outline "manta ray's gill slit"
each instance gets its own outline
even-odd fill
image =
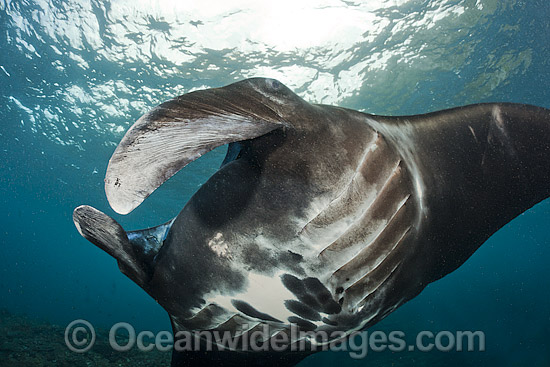
[[[366,145],[364,154],[358,162],[357,167],[350,176],[348,183],[343,185],[341,189],[336,194],[323,208],[317,211],[315,216],[306,223],[300,232],[308,232],[310,227],[324,227],[336,221],[336,218],[340,217],[339,211],[345,208],[345,205],[360,205],[362,200],[351,200],[353,195],[358,195],[362,194],[353,188],[360,176],[365,170],[366,161],[367,162],[371,161],[370,156],[379,148],[380,136],[374,133],[371,140]],[[353,208],[346,208],[350,212],[354,212]]]
[[[348,183],[329,205],[311,222],[311,226],[315,226],[322,227],[341,220],[346,220],[350,216],[344,215],[342,219],[342,212],[350,214],[363,211],[361,209],[369,206],[371,201],[374,200],[377,188],[376,186],[380,181],[380,177],[384,175],[383,168],[390,168],[386,159],[381,162],[380,156],[387,148],[379,135],[373,133],[373,139],[367,146],[363,155],[351,177]]]
[[[398,153],[405,162],[411,177],[411,181],[414,187],[415,196],[418,207],[418,213],[415,225],[417,229],[421,227],[422,219],[428,215],[427,211],[428,209],[425,203],[425,194],[426,188],[422,176],[422,166],[414,152],[419,148],[415,146],[415,137],[416,135],[414,126],[409,119],[402,120],[399,124],[379,122],[371,118],[367,119],[368,124],[374,128],[393,143],[392,146],[396,148]]]
[[[393,245],[383,257],[379,257],[378,261],[373,266],[370,270],[359,279],[349,286],[345,291],[346,300],[349,305],[355,302],[355,306],[359,306],[364,299],[370,294],[374,292],[388,279],[398,266],[402,263],[402,259],[397,256],[400,248],[409,236],[413,227],[409,226],[403,232],[397,241],[394,241]],[[358,299],[361,301],[356,301]]]
[[[371,242],[366,244],[362,249],[331,275],[331,283],[346,286],[353,283],[367,274],[388,256],[394,250],[396,245],[404,232],[407,232],[411,223],[410,216],[414,214],[414,205],[406,205],[410,196],[408,196],[400,202],[397,209],[379,234]]]
[[[347,226],[345,231],[334,241],[320,251],[318,257],[326,259],[330,257],[329,253],[338,254],[338,259],[345,259],[346,262],[355,256],[362,250],[366,243],[370,243],[379,235],[393,215],[397,212],[398,208],[393,212],[391,203],[397,203],[398,201],[392,201],[393,193],[397,190],[402,189],[400,182],[402,178],[402,162],[398,159],[386,175],[380,177],[377,181],[379,188],[374,197],[368,202],[368,206],[362,207],[360,212],[358,212],[352,223]],[[396,197],[402,197],[408,195],[408,192],[403,192]],[[386,200],[390,200],[390,205],[386,202]]]
[[[390,272],[389,270],[387,277],[373,290],[364,296],[364,298],[357,302],[355,306],[354,306],[357,313],[362,313],[364,318],[365,314],[371,316],[361,321],[358,328],[359,330],[363,330],[369,327],[372,320],[376,316],[377,320],[381,320],[408,300],[405,298],[401,298],[394,302],[383,305],[383,300],[385,295],[392,286],[393,276],[399,273],[398,270],[403,262],[397,262],[397,263]]]
[[[349,183],[339,197],[333,200],[313,219],[299,232],[308,236],[318,249],[316,255],[322,258],[324,250],[331,249],[341,251],[346,249],[346,243],[339,247],[338,243],[344,243],[339,238],[350,234],[357,224],[364,221],[365,216],[386,186],[399,168],[399,159],[393,153],[379,134],[374,134],[374,138],[369,145],[365,154]]]
[[[392,267],[387,267],[382,271],[378,272],[379,277],[376,279],[370,279],[370,283],[364,282],[358,283],[356,288],[350,289],[349,294],[346,292],[348,303],[349,301],[349,306],[356,309],[360,312],[366,303],[370,295],[375,295],[378,290],[387,282],[397,269],[402,263],[401,261],[396,261]]]

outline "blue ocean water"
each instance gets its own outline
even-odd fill
[[[251,76],[275,77],[311,102],[332,104],[384,115],[415,114],[472,103],[498,101],[525,103],[550,108],[550,4],[544,0],[525,1],[467,0],[462,1],[428,0],[266,2],[244,1],[193,4],[167,0],[134,1],[56,0],[0,0],[0,122],[0,206],[1,210],[0,307],[63,325],[75,319],[85,319],[105,329],[122,320],[142,330],[170,330],[169,320],[163,310],[135,284],[120,273],[113,259],[80,237],[72,222],[73,208],[88,203],[116,218],[128,230],[159,224],[175,216],[198,187],[217,169],[225,153],[222,147],[191,164],[163,186],[129,216],[119,216],[109,208],[102,185],[107,162],[126,129],[143,113],[168,98],[200,88],[220,86]],[[460,269],[426,288],[420,295],[373,328],[377,330],[402,330],[411,336],[423,330],[482,330],[486,336],[486,352],[439,352],[414,354],[414,365],[550,366],[550,237],[548,232],[550,201],[546,200],[514,220],[492,237]],[[354,360],[345,353],[320,353],[301,362],[303,366],[329,365],[336,362],[346,365],[399,365],[407,353],[371,353],[363,360]]]

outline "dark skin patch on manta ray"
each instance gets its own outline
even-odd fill
[[[310,307],[299,301],[293,300],[285,300],[285,307],[290,311],[294,313],[303,318],[314,321],[318,321],[321,320],[321,315]]]
[[[287,318],[290,323],[298,325],[302,330],[309,331],[314,331],[317,327],[316,325],[308,321],[296,316],[292,316]]]
[[[269,321],[277,322],[281,322],[281,321],[265,313],[259,311],[246,302],[239,300],[234,299],[230,301],[234,307],[239,311],[249,316],[259,319]]]
[[[341,305],[334,301],[330,292],[317,278],[309,277],[301,280],[294,276],[289,274],[283,274],[281,279],[286,288],[294,294],[298,299],[298,300],[316,311],[331,314],[338,314],[341,310]]]
[[[286,268],[295,272],[296,274],[305,275],[305,272],[300,265],[303,259],[301,255],[288,250],[289,251],[279,253],[277,261],[278,263],[285,264]]]
[[[323,317],[322,320],[325,324],[333,326],[338,326],[338,322],[334,320],[331,320],[325,317]]]

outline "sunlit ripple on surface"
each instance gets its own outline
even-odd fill
[[[130,124],[148,109],[162,101],[190,90],[220,85],[251,76],[268,76],[278,78],[311,102],[347,105],[354,108],[384,113],[409,112],[400,103],[413,93],[428,93],[418,88],[434,70],[448,73],[452,82],[462,86],[461,73],[472,61],[470,57],[476,50],[488,18],[500,8],[495,1],[423,1],[393,0],[361,2],[345,1],[293,1],[263,2],[242,0],[230,2],[222,1],[186,2],[166,0],[122,0],[107,2],[84,0],[56,1],[19,1],[1,0],[0,6],[5,14],[7,27],[2,36],[12,52],[26,55],[27,65],[21,67],[2,61],[2,77],[18,79],[18,86],[9,97],[9,105],[22,111],[21,126],[27,131],[43,134],[55,142],[84,149],[90,138],[97,137],[109,146],[116,143]],[[531,62],[532,50],[524,45],[522,49],[509,48],[505,55],[494,54],[479,62],[494,60],[471,85],[477,91],[489,92],[505,82],[509,76],[525,70]],[[448,107],[448,100],[434,102],[434,108]],[[49,75],[37,75],[34,64]],[[520,30],[510,27],[510,36]],[[468,102],[470,94],[458,98]]]

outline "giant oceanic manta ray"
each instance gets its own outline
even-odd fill
[[[114,211],[126,215],[182,167],[218,146],[229,144],[227,156],[222,166],[193,196],[174,220],[150,229],[126,232],[115,220],[89,206],[75,208],[74,221],[81,235],[117,259],[120,270],[152,296],[169,313],[174,331],[227,331],[243,340],[252,331],[268,327],[268,339],[290,335],[291,324],[304,331],[326,332],[330,341],[304,337],[308,345],[318,347],[372,326],[419,293],[430,283],[457,269],[494,233],[512,219],[550,195],[550,110],[526,105],[502,103],[473,105],[420,115],[395,117],[377,116],[339,107],[307,103],[275,79],[251,78],[220,88],[195,91],[162,103],[140,118],[128,131],[110,159],[105,180],[107,198]],[[313,351],[244,351],[241,344],[231,347],[215,345],[213,352],[174,351],[172,366],[251,365],[290,366]]]

